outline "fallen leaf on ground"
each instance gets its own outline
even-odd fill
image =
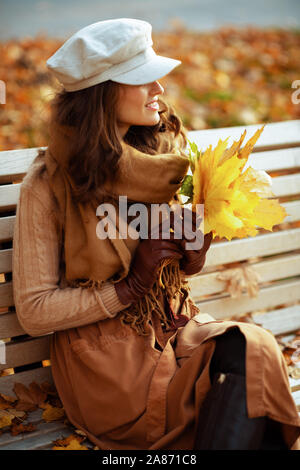
[[[12,404],[6,400],[2,397],[0,395],[0,410],[3,409],[12,408]]]
[[[28,388],[22,383],[15,383],[14,387],[14,391],[19,401],[18,402],[15,408],[18,410],[29,411],[33,411],[39,407],[43,408],[43,404],[47,398],[47,393],[43,391],[39,385],[35,382],[32,382]]]
[[[43,419],[47,422],[49,422],[61,419],[62,418],[65,416],[65,412],[63,408],[61,408],[53,407],[52,405],[48,404],[46,404],[46,406],[45,410],[42,415]]]
[[[72,440],[77,440],[80,444],[85,438],[86,437],[81,437],[78,435],[71,434],[65,438],[61,439],[58,439],[52,442],[56,446],[62,447],[60,446],[66,446],[70,444]]]
[[[34,431],[36,428],[37,427],[33,424],[32,423],[26,424],[20,423],[22,424],[13,424],[10,430],[11,434],[14,436],[21,434],[21,433],[30,432]]]
[[[15,399],[17,398],[13,397],[0,393],[0,397],[7,402],[13,403],[17,400]]]
[[[83,437],[77,436],[72,434],[72,435],[67,436],[69,437],[63,439],[59,439],[53,442],[53,444],[55,444],[52,448],[52,450],[90,450],[85,446],[81,445],[81,443],[84,439]]]
[[[13,416],[9,415],[1,415],[0,413],[0,428],[6,427],[11,425],[12,423]]]

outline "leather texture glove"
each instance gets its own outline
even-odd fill
[[[182,237],[180,245],[184,253],[182,258],[179,263],[180,269],[187,275],[192,275],[200,272],[205,264],[206,254],[210,246],[212,239],[212,232],[207,233],[204,237],[203,246],[198,249],[187,249],[187,244],[192,243],[196,240],[195,234],[197,229],[197,238],[200,242],[203,237],[203,233],[199,231],[199,227],[202,220],[202,217],[194,211],[181,206],[178,212],[171,214],[171,226],[175,231],[181,229]],[[190,224],[184,224],[184,219],[189,219]],[[192,228],[192,232],[187,229],[190,225]],[[182,217],[179,217],[180,213]]]
[[[120,301],[125,305],[136,302],[148,292],[152,287],[157,277],[157,271],[161,261],[167,258],[178,259],[178,260],[182,258],[183,254],[180,244],[181,240],[162,240],[161,238],[153,239],[149,238],[141,241],[137,248],[127,277],[115,284],[115,288]]]

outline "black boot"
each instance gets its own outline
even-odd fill
[[[194,450],[256,450],[260,448],[266,428],[267,421],[267,417],[262,417],[250,419],[247,417],[246,400],[246,386],[245,377],[230,373],[226,374],[220,373],[214,376],[212,387],[204,402],[200,412],[198,430],[197,428]]]

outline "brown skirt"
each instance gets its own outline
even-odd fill
[[[130,327],[121,325],[118,317],[101,321],[87,326],[57,332],[52,336],[51,351],[51,361],[54,380],[68,418],[75,427],[84,431],[92,442],[101,449],[110,450],[193,449],[200,408],[210,388],[209,368],[215,345],[214,337],[222,334],[229,329],[237,326],[246,339],[246,361],[247,407],[249,418],[267,416],[281,424],[285,441],[290,449],[300,449],[300,418],[290,391],[286,365],[282,354],[273,336],[261,327],[246,323],[231,321],[212,321],[202,324],[198,314],[183,327],[165,337],[165,343],[162,350],[156,349],[157,341],[160,336],[155,319],[149,326],[149,336],[140,336]]]

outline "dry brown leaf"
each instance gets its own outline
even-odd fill
[[[18,402],[15,408],[18,410],[29,411],[34,411],[38,406],[41,407],[47,398],[47,393],[43,391],[39,385],[35,382],[32,382],[28,388],[22,383],[15,383],[14,387],[14,391],[19,401]]]
[[[230,294],[232,298],[239,298],[242,294],[244,290],[247,290],[249,297],[256,297],[258,293],[259,289],[259,281],[261,281],[261,278],[257,272],[251,267],[247,265],[242,265],[236,268],[228,269],[217,274],[216,279],[225,282],[225,290]]]
[[[10,430],[11,434],[14,436],[18,435],[22,433],[29,432],[36,430],[36,426],[33,424],[32,423],[26,424],[20,423],[22,424],[13,424]]]
[[[17,398],[13,397],[0,393],[0,397],[7,402],[13,403],[17,400],[15,399]]]
[[[81,437],[77,435],[72,434],[62,439],[58,439],[52,442],[56,446],[62,447],[60,446],[65,446],[69,445],[71,441],[75,439],[80,443],[85,439],[85,437]]]
[[[46,393],[51,396],[56,396],[58,395],[57,391],[53,385],[48,382],[43,382],[40,386],[41,389]]]
[[[63,439],[58,439],[53,442],[54,446],[53,445],[52,450],[90,450],[85,446],[81,445],[81,443],[85,438],[72,434],[67,437]]]
[[[12,407],[12,406],[11,402],[9,402],[0,396],[0,410],[3,409],[13,408]]]
[[[48,404],[47,403],[46,408],[42,415],[43,419],[47,422],[55,421],[60,419],[64,417],[65,416],[65,412],[63,408],[61,408],[53,407],[52,405]]]

